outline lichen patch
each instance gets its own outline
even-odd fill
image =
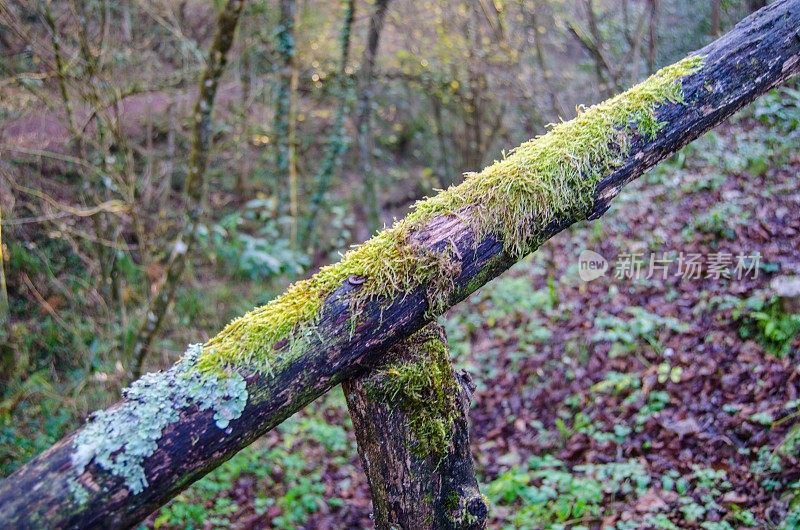
[[[190,345],[180,361],[166,372],[146,374],[123,392],[125,399],[121,405],[96,412],[75,437],[72,461],[76,476],[80,476],[92,461],[113,475],[123,478],[128,489],[136,495],[148,486],[144,465],[145,459],[156,451],[160,439],[167,426],[178,421],[182,410],[192,405],[202,411],[213,410],[215,423],[221,429],[226,429],[232,421],[240,417],[247,401],[248,393],[245,380],[237,373],[230,373],[226,378],[212,374],[202,374],[194,368],[202,349],[202,344]],[[78,488],[70,486],[75,500],[80,503],[83,496]]]

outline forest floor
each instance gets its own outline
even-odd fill
[[[472,446],[482,488],[492,503],[491,528],[675,529],[800,528],[800,467],[800,371],[797,367],[799,318],[773,302],[772,279],[800,273],[800,204],[797,106],[784,117],[777,96],[772,95],[693,144],[627,189],[603,219],[571,228],[440,319],[448,331],[454,363],[470,372],[477,385],[470,414]],[[204,478],[150,518],[146,525],[157,528],[371,528],[371,503],[342,393],[338,388]],[[579,256],[584,249],[594,250],[609,262],[605,275],[586,283],[579,276]],[[687,266],[690,260],[701,263],[699,275]],[[665,269],[649,270],[651,257]],[[640,272],[628,264],[642,260]]]

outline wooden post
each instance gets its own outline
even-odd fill
[[[438,324],[431,324],[388,351],[385,363],[361,377],[343,383],[359,449],[372,493],[375,522],[377,530],[396,528],[420,530],[447,529],[483,529],[488,513],[488,503],[480,493],[470,452],[467,413],[473,388],[469,375],[455,373],[451,367],[444,331]]]

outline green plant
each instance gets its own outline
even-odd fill
[[[785,313],[782,309],[778,299],[767,300],[758,296],[747,298],[733,313],[734,318],[742,320],[739,329],[739,336],[744,339],[753,337],[757,339],[769,353],[781,358],[785,357],[790,351],[794,340],[800,331],[800,314]]]
[[[721,203],[715,205],[709,210],[698,215],[685,227],[682,233],[685,240],[691,240],[696,233],[700,233],[714,243],[718,238],[727,239],[733,239],[737,236],[735,231],[738,226],[744,225],[749,217],[749,213],[745,211],[738,205],[731,203]]]
[[[615,462],[604,464],[576,466],[570,470],[565,464],[550,455],[542,457],[533,457],[528,461],[527,469],[515,468],[500,475],[487,486],[487,494],[491,501],[502,506],[516,506],[515,513],[506,520],[516,529],[543,529],[581,528],[581,522],[592,520],[606,513],[605,500],[629,497],[636,498],[646,490],[651,479],[638,461]]]
[[[671,399],[668,393],[664,391],[651,391],[647,396],[647,400],[644,406],[640,408],[636,415],[636,421],[637,425],[642,425],[646,422],[648,418],[665,409]]]
[[[660,353],[662,349],[657,337],[658,332],[665,329],[678,333],[684,333],[690,329],[689,325],[673,317],[665,317],[652,313],[640,307],[629,307],[624,311],[632,317],[626,320],[617,316],[602,314],[594,319],[595,332],[591,339],[595,342],[611,342],[612,346],[609,355],[614,357],[635,351],[639,346],[641,341],[645,341]]]
[[[612,392],[615,394],[622,394],[631,391],[638,390],[641,386],[641,380],[638,374],[632,373],[621,373],[614,371],[610,371],[605,374],[603,379],[591,387],[591,391],[600,393],[607,392]]]
[[[778,527],[778,530],[795,530],[800,528],[800,508],[795,508],[789,512],[781,523]]]
[[[245,204],[241,209],[226,215],[216,224],[209,228],[203,227],[198,231],[198,238],[211,253],[213,257],[219,258],[228,273],[235,277],[261,280],[284,274],[299,275],[308,265],[308,257],[294,249],[290,240],[281,236],[282,225],[287,223],[288,219],[277,217],[277,205],[274,199],[253,199]]]
[[[763,123],[769,125],[771,129],[777,129],[785,134],[800,131],[800,91],[797,81],[775,89],[766,94],[757,101],[754,110],[754,116]]]

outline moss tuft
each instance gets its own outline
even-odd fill
[[[230,366],[243,365],[262,371],[270,372],[274,364],[293,358],[302,351],[302,343],[312,332],[319,311],[326,297],[351,277],[365,282],[351,295],[350,301],[353,320],[357,317],[365,301],[375,298],[391,299],[398,293],[406,293],[437,275],[448,266],[442,262],[450,254],[429,252],[414,247],[407,242],[408,231],[399,225],[378,234],[367,242],[348,251],[339,263],[324,267],[314,276],[291,285],[283,295],[233,321],[220,333],[206,343],[198,367],[205,372],[217,372]],[[301,332],[293,335],[291,344],[282,345],[278,344],[297,331]],[[444,277],[453,278],[451,272]]]
[[[372,372],[366,383],[367,394],[370,399],[382,402],[403,412],[408,418],[409,429],[414,439],[414,444],[410,448],[415,455],[422,457],[433,456],[439,458],[445,457],[452,438],[453,425],[458,411],[457,397],[459,390],[450,365],[448,352],[442,337],[437,333],[424,330],[411,339],[414,343],[413,351],[414,357],[391,364]]]
[[[508,252],[519,258],[543,242],[545,229],[554,219],[585,216],[592,206],[595,186],[601,178],[621,165],[628,154],[631,140],[635,135],[654,137],[663,126],[656,118],[655,111],[660,104],[683,102],[681,78],[701,68],[703,57],[694,56],[662,69],[639,85],[601,104],[581,110],[576,118],[553,126],[547,134],[524,143],[481,172],[468,174],[464,182],[416,204],[411,214],[345,254],[339,263],[324,268],[311,278],[292,285],[283,295],[235,320],[206,344],[198,365],[201,370],[218,373],[230,366],[245,365],[264,372],[302,353],[305,338],[311,335],[324,299],[352,275],[364,281],[351,296],[350,302],[355,319],[366,301],[375,299],[390,301],[430,281],[427,292],[429,311],[435,313],[444,309],[457,269],[448,249],[438,253],[422,250],[409,243],[409,234],[437,216],[470,212],[464,216],[480,239],[490,234],[501,238]],[[291,344],[281,345],[282,341],[290,338]]]

